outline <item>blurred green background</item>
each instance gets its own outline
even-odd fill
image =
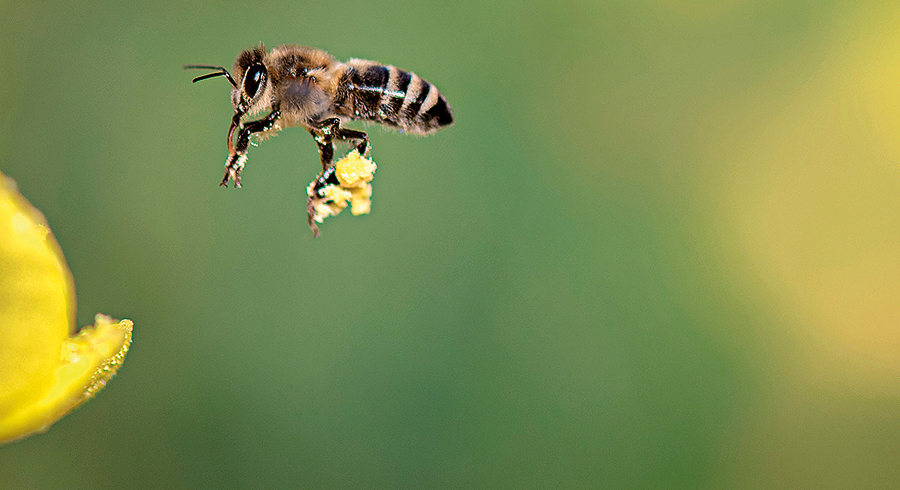
[[[75,277],[81,326],[99,312],[135,321],[134,344],[119,374],[101,394],[38,436],[0,447],[0,488],[895,488],[900,478],[900,86],[900,13],[895,2],[790,2],[738,0],[567,2],[294,2],[249,3],[4,2],[0,8],[0,165],[51,224]],[[231,107],[225,79],[193,84],[182,63],[231,65],[238,52],[259,42],[312,44],[342,59],[360,57],[408,68],[437,85],[453,106],[457,124],[429,138],[413,138],[369,126],[377,171],[371,215],[328,218],[315,241],[305,223],[305,187],[319,169],[316,146],[303,129],[290,129],[250,150],[241,190],[219,188]]]

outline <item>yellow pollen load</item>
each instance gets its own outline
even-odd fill
[[[357,150],[353,150],[335,164],[335,173],[340,185],[328,185],[323,188],[324,197],[316,197],[314,193],[315,181],[308,186],[308,193],[313,211],[313,218],[316,222],[322,223],[325,217],[337,215],[350,204],[352,215],[366,214],[370,212],[372,189],[371,183],[377,166],[371,159],[362,157]]]

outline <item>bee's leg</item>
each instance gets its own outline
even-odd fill
[[[314,239],[320,235],[320,231],[314,220],[314,213],[315,213],[312,201],[309,200],[307,210],[308,208],[308,224],[313,233]]]
[[[335,167],[331,166],[319,175],[314,182],[313,189],[313,194],[318,198],[324,197],[324,188],[329,185],[339,186],[340,182],[337,177]]]
[[[327,170],[331,165],[333,159],[334,147],[332,140],[332,136],[329,134],[324,134],[320,131],[310,129],[310,133],[313,137],[318,147],[323,171]]]
[[[280,116],[280,112],[276,108],[265,118],[240,125],[240,131],[238,135],[236,143],[233,148],[225,165],[226,169],[223,179],[220,185],[226,187],[229,179],[233,180],[235,187],[241,187],[240,176],[241,171],[247,159],[246,153],[249,145],[251,134],[265,131],[274,127]],[[230,136],[234,129],[235,125],[235,121],[233,119],[232,128],[229,134],[229,146],[231,146],[231,141]],[[234,119],[239,119],[237,114]]]
[[[314,237],[318,237],[320,233],[318,227],[315,222],[316,205],[323,202],[329,201],[326,197],[324,191],[325,187],[329,185],[341,185],[336,175],[336,170],[334,166],[331,166],[325,170],[317,177],[312,186],[311,195],[309,195],[307,207],[308,217],[308,224],[313,232]]]
[[[357,144],[356,149],[362,157],[366,156],[369,150],[369,143],[367,133],[349,128],[338,127],[335,133],[335,138],[343,140],[360,140],[360,143]]]
[[[330,118],[319,122],[316,126],[323,135],[328,136],[329,144],[333,139],[346,140],[361,140],[356,147],[361,156],[366,156],[368,152],[369,148],[368,136],[365,132],[341,127],[339,118]],[[323,170],[326,168],[323,161]]]

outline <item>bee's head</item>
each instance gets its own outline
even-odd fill
[[[263,96],[271,87],[270,77],[264,61],[266,54],[264,46],[262,45],[242,51],[236,60],[232,72],[241,77],[236,81],[226,68],[220,66],[206,65],[184,65],[184,69],[212,69],[217,71],[194,78],[193,82],[221,76],[226,77],[233,87],[231,97],[236,114],[241,116],[245,114],[258,112],[271,106],[270,97]]]
[[[271,106],[270,97],[263,96],[270,91],[271,82],[267,67],[264,63],[266,52],[264,46],[260,45],[246,50],[240,53],[235,62],[233,72],[240,77],[232,90],[232,101],[235,111],[242,114],[259,112]]]

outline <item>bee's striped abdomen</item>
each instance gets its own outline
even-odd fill
[[[393,126],[413,134],[427,134],[441,127],[450,125],[453,121],[451,110],[443,96],[432,84],[412,73],[392,66],[386,66],[363,60],[349,60],[342,84],[347,91],[344,110],[349,117],[364,119]]]

